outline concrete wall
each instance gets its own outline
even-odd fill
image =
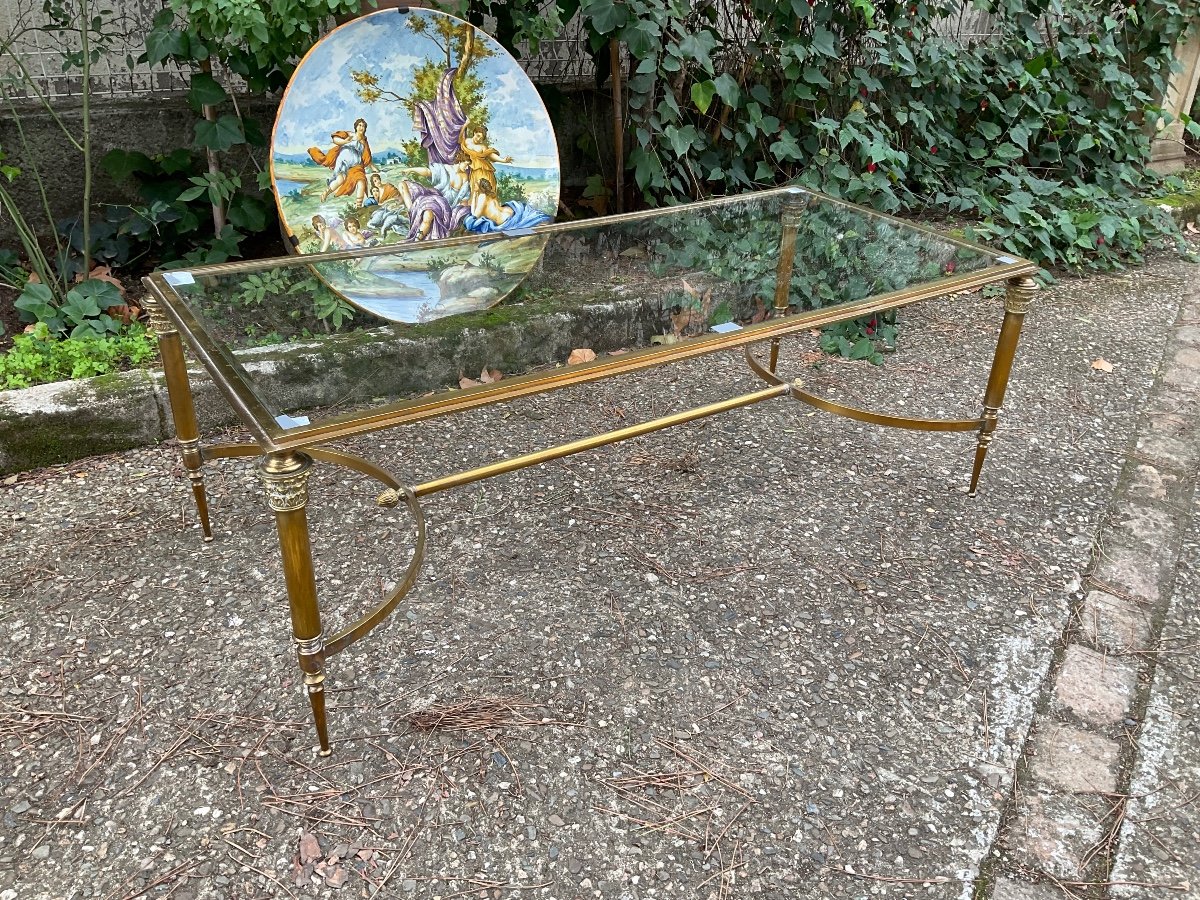
[[[110,149],[136,150],[153,155],[191,144],[196,116],[181,93],[134,99],[105,99],[93,106],[93,209],[103,204],[137,202],[133,184],[115,184],[104,172],[99,162]],[[0,117],[0,145],[9,156],[8,162],[27,169],[32,162],[42,174],[55,219],[78,214],[84,176],[79,153],[68,144],[52,116],[41,106],[29,104],[19,109],[19,121],[8,115]],[[552,85],[538,87],[552,117],[565,184],[582,184],[590,174],[612,173],[611,104],[607,96],[586,88],[566,88]],[[34,179],[27,172],[8,185],[32,225],[43,231],[46,219]],[[269,137],[277,108],[273,100],[238,101],[243,114],[257,121]],[[78,100],[55,100],[55,113],[77,134],[82,120]],[[10,221],[0,213],[0,246],[13,246],[16,238]],[[229,154],[234,164],[246,171],[256,171],[245,147]],[[590,138],[582,143],[599,149],[602,159],[580,148],[580,137],[587,134]],[[266,163],[266,148],[252,150],[259,166]]]
[[[29,104],[19,108],[18,117],[0,117],[0,144],[8,155],[8,161],[26,171],[6,187],[14,194],[29,223],[39,230],[44,229],[46,220],[36,182],[29,169],[36,167],[42,178],[55,218],[76,216],[81,208],[83,170],[81,154],[70,145],[52,116],[41,106]],[[180,94],[137,100],[105,100],[92,108],[93,209],[105,203],[128,203],[136,200],[133,184],[115,184],[104,172],[99,160],[111,149],[139,150],[152,155],[190,144],[196,116]],[[77,137],[81,132],[81,106],[77,100],[55,100],[55,113]],[[269,132],[275,109],[269,103],[242,103],[243,113],[257,120]],[[8,243],[13,236],[10,222],[0,218],[0,243]],[[231,155],[235,165],[249,166],[246,152]],[[265,161],[265,151],[258,151],[260,161]]]

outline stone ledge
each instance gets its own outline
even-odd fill
[[[659,326],[658,308],[635,298],[585,304],[572,309],[536,310],[513,305],[508,321],[486,327],[442,327],[423,337],[399,339],[389,331],[358,332],[292,345],[279,345],[240,351],[238,357],[284,412],[389,400],[418,395],[456,383],[459,373],[476,375],[486,364],[510,373],[564,362],[574,347],[589,347],[599,353],[645,344]],[[174,430],[162,371],[135,371],[18,390],[0,391],[0,475],[71,462],[85,457],[155,444],[170,438]],[[239,422],[226,401],[202,369],[189,368],[201,435]]]

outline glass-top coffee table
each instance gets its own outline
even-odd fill
[[[526,231],[159,272],[145,279],[148,309],[158,340],[177,433],[206,541],[212,538],[202,470],[205,459],[254,455],[276,521],[295,640],[323,756],[330,752],[324,697],[325,661],[358,640],[386,618],[415,583],[424,556],[425,528],[419,500],[426,495],[766,400],[788,397],[835,414],[883,426],[977,434],[969,491],[974,495],[1006,389],[1025,312],[1034,295],[1036,264],[814,193],[786,188],[650,211],[546,226]],[[408,484],[366,459],[324,445],[331,441],[739,347],[764,388],[726,400],[417,484]],[[781,340],[790,334],[997,282],[1007,282],[1002,325],[980,412],[970,419],[918,419],[850,407],[815,396],[777,372]],[[405,504],[416,522],[416,546],[405,576],[379,606],[330,636],[322,628],[306,512],[306,483],[314,461],[348,467],[376,479],[385,487],[380,504]],[[291,409],[287,386],[255,360],[264,344],[300,344],[341,395],[362,399],[352,412]],[[182,348],[185,341],[254,437],[252,444],[201,445]],[[593,360],[563,365],[573,346],[603,351]],[[504,373],[502,380],[486,381],[491,366]],[[481,383],[463,382],[460,376],[479,372]]]

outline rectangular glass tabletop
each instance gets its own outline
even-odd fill
[[[603,218],[561,222],[529,230],[375,246],[389,231],[420,236],[420,212],[374,210],[365,229],[317,220],[301,238],[309,247],[348,245],[355,249],[154,273],[146,283],[265,450],[297,447],[729,348],[1034,272],[1036,264],[815,193],[784,187],[776,190]],[[288,372],[315,370],[328,384],[333,411],[293,419]],[[460,380],[495,370],[504,379],[461,388]],[[596,360],[565,365],[572,348],[594,349]]]

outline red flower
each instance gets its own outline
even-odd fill
[[[987,110],[989,106],[989,102],[986,98],[980,101],[980,110]]]
[[[877,170],[877,165],[873,160],[867,164],[867,170],[869,173],[873,173]]]
[[[860,94],[864,98],[868,96],[868,89],[864,86],[860,86],[859,90]]]
[[[1097,246],[1104,246],[1105,242],[1105,239],[1103,235],[1099,235],[1097,238]]]
[[[930,147],[930,153],[932,154],[936,154],[937,152],[937,147],[938,146],[934,145]]]
[[[948,274],[953,274],[956,270],[956,262],[953,260],[951,260],[946,264],[945,271]]]

